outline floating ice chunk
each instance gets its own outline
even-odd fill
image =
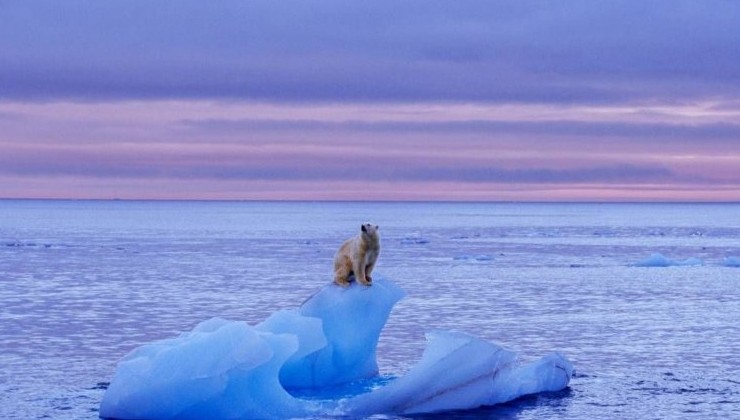
[[[419,245],[428,244],[429,240],[419,237],[406,237],[401,239],[400,243],[404,245]]]
[[[663,255],[659,253],[654,253],[648,258],[635,263],[635,266],[642,267],[667,267],[672,265],[672,261],[668,259]]]
[[[679,261],[675,261],[675,265],[680,266],[703,266],[704,264],[703,260],[702,260],[698,258],[692,257],[685,260]]]
[[[509,401],[524,395],[540,392],[561,390],[568,385],[573,369],[571,363],[559,354],[554,353],[543,358],[539,361],[525,366],[517,366],[515,354],[500,347],[466,334],[442,331],[427,334],[429,342],[420,362],[404,376],[386,386],[369,393],[345,401],[343,405],[348,414],[355,416],[381,413],[386,414],[414,414],[459,409],[469,409]]]
[[[654,253],[648,258],[638,262],[633,265],[640,267],[658,267],[681,266],[701,266],[704,264],[702,260],[697,258],[689,258],[685,260],[672,260],[659,253]]]
[[[405,293],[392,282],[377,277],[370,288],[354,282],[348,289],[329,283],[295,310],[278,311],[254,328],[243,322],[214,318],[175,338],[157,341],[137,348],[121,361],[101,404],[100,415],[105,418],[128,419],[231,419],[284,418],[328,415],[405,414],[471,408],[503,402],[531,393],[558,390],[567,386],[572,372],[571,364],[559,354],[549,355],[537,362],[523,366],[518,365],[514,354],[495,345],[465,334],[439,331],[428,334],[429,344],[420,362],[405,376],[368,392],[366,387],[351,386],[368,378],[377,378],[376,348],[381,331],[393,306]],[[304,386],[318,390],[312,400],[295,398],[296,390]],[[347,388],[366,393],[353,397],[343,397],[354,393],[336,394],[333,385],[350,383]]]
[[[100,416],[106,418],[131,419],[193,419],[212,418],[216,419],[293,417],[305,414],[306,406],[286,392],[278,380],[278,373],[288,357],[298,349],[298,341],[295,336],[284,334],[261,333],[244,322],[213,319],[198,325],[195,329],[176,338],[158,341],[135,349],[121,361],[101,403]]]
[[[487,261],[492,261],[493,259],[494,258],[490,255],[484,254],[477,255],[473,255],[463,254],[464,255],[460,255],[453,257],[453,260],[460,261],[478,261],[482,262]]]
[[[403,291],[392,282],[376,278],[371,288],[354,283],[348,289],[330,283],[305,302],[299,309],[278,311],[256,327],[240,322],[215,318],[200,324],[191,331],[176,338],[157,341],[137,348],[121,361],[101,404],[101,416],[120,419],[223,418],[283,418],[304,415],[315,409],[308,402],[295,399],[285,389],[292,387],[314,387],[332,385],[377,375],[376,349],[380,333],[394,304],[403,297]]]
[[[739,257],[729,256],[731,257],[726,257],[723,261],[723,266],[728,267],[740,267],[740,259]]]

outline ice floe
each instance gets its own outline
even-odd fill
[[[515,354],[492,343],[460,332],[434,331],[428,334],[428,345],[420,361],[405,376],[385,381],[376,389],[359,388],[356,395],[336,396],[336,385],[378,378],[376,351],[380,333],[393,307],[405,294],[393,281],[377,277],[370,288],[354,282],[348,289],[329,283],[295,310],[279,310],[257,326],[214,318],[175,338],[156,341],[137,348],[121,360],[101,403],[100,417],[120,419],[240,419],[423,413],[480,407],[509,401],[521,396],[546,391],[557,391],[567,387],[573,371],[571,363],[562,355],[555,352],[529,364],[520,364]],[[311,388],[319,395],[326,388],[326,398],[302,399],[296,390]]]

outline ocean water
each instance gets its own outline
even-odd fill
[[[576,365],[576,373],[567,391],[524,398],[501,406],[452,414],[466,418],[644,418],[740,418],[740,268],[723,266],[725,257],[740,257],[740,204],[571,204],[234,202],[14,201],[0,201],[0,419],[97,419],[99,402],[120,358],[137,345],[179,334],[214,316],[257,323],[279,308],[293,308],[331,279],[332,257],[338,246],[367,220],[380,225],[382,249],[376,272],[399,283],[409,294],[395,308],[381,337],[378,356],[382,374],[401,375],[418,360],[425,345],[424,333],[435,328],[470,332],[517,352],[525,362],[559,349]],[[634,267],[655,252],[674,260],[702,259],[703,266]],[[447,413],[427,418],[449,418]]]

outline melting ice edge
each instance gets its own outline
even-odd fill
[[[528,394],[560,390],[568,386],[574,367],[561,353],[551,353],[532,363],[520,364],[515,353],[468,334],[438,330],[427,333],[427,346],[420,361],[403,376],[375,389],[354,396],[322,399],[295,398],[288,390],[327,388],[378,376],[376,349],[380,334],[394,305],[405,295],[403,291],[389,279],[375,278],[372,288],[353,283],[348,289],[331,283],[325,286],[295,310],[279,310],[257,326],[214,318],[175,338],[156,341],[137,348],[121,360],[101,403],[100,417],[114,419],[257,419],[323,416],[362,416],[376,414],[410,414],[475,408],[506,402]]]

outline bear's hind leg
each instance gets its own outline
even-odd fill
[[[347,287],[350,285],[349,278],[349,270],[345,267],[335,267],[335,276],[334,281],[339,285],[343,287]]]

